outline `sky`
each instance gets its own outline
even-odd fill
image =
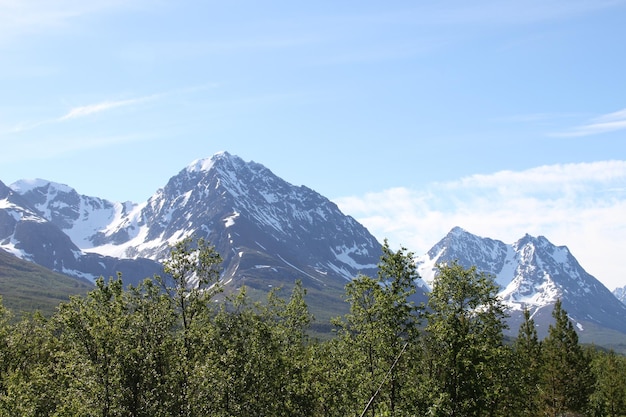
[[[116,201],[143,202],[192,161],[223,151],[260,163],[293,185],[305,185],[337,203],[341,210],[366,226],[381,242],[387,237],[391,246],[423,255],[455,225],[481,236],[512,243],[529,233],[568,247],[583,267],[611,289],[626,285],[622,256],[626,247],[626,27],[626,0],[325,1],[305,2],[283,1],[89,0],[0,0],[0,180],[8,185],[20,179],[42,178],[71,186],[80,193]]]

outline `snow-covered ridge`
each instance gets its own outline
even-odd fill
[[[54,182],[39,178],[33,179],[26,179],[18,180],[8,187],[20,194],[24,194],[30,191],[46,187],[50,187],[57,192],[65,193],[69,193],[75,190],[74,189],[65,184],[62,184]]]
[[[618,300],[603,284],[584,270],[566,246],[555,246],[544,236],[534,237],[527,234],[512,244],[506,244],[502,242],[474,235],[460,228],[454,228],[429,251],[415,260],[422,279],[418,284],[430,291],[436,278],[437,265],[457,261],[464,267],[475,266],[478,272],[484,272],[493,276],[499,287],[499,297],[507,308],[510,335],[515,336],[523,317],[522,311],[527,308],[535,321],[543,338],[547,334],[548,327],[552,322],[551,311],[556,301],[560,299],[579,332],[588,332],[588,328],[597,326],[626,334],[626,305]]]
[[[465,266],[476,266],[478,270],[493,275],[500,288],[500,297],[511,309],[518,310],[529,307],[539,307],[551,304],[567,294],[571,296],[581,296],[592,292],[603,285],[583,270],[566,247],[558,247],[552,244],[544,236],[534,237],[527,234],[516,242],[509,244],[474,235],[460,228],[456,227],[426,254],[416,259],[418,270],[425,284],[431,289],[437,272],[436,264],[457,260]]]

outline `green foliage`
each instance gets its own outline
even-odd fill
[[[479,416],[496,409],[502,399],[502,393],[507,392],[501,385],[501,367],[505,366],[506,349],[503,345],[504,307],[497,297],[498,288],[491,276],[477,272],[475,266],[467,269],[455,262],[448,265],[438,265],[439,273],[436,277],[430,297],[429,295],[425,346],[428,353],[427,368],[430,399],[429,413],[438,416]]]
[[[347,300],[350,304],[350,311],[346,316],[344,321],[336,321],[341,330],[344,352],[354,354],[356,362],[349,366],[351,374],[347,377],[362,383],[354,383],[356,390],[357,406],[368,407],[372,416],[378,411],[386,410],[393,415],[398,413],[406,406],[402,392],[410,386],[408,363],[403,360],[397,368],[394,364],[407,344],[415,344],[418,336],[417,330],[419,319],[418,309],[408,298],[416,292],[415,281],[418,277],[412,254],[403,248],[396,252],[392,251],[385,240],[377,279],[361,275],[346,285]]]
[[[514,343],[513,347],[514,353],[512,386],[510,394],[511,406],[515,411],[514,415],[527,416],[537,415],[540,408],[540,392],[539,385],[541,376],[540,372],[542,364],[542,358],[541,345],[539,341],[534,321],[530,315],[529,310],[525,309],[523,313],[524,317],[524,321],[520,326],[518,336]]]
[[[566,312],[562,307],[561,300],[557,300],[552,314],[555,320],[554,324],[550,326],[548,336],[542,343],[542,358],[541,393],[547,415],[557,416],[567,412],[583,413],[586,409],[587,404],[593,385],[593,379],[590,370],[590,360],[578,342],[578,337]]]
[[[207,242],[186,240],[174,247],[163,277],[148,279],[136,287],[123,288],[121,277],[97,280],[95,288],[84,296],[74,296],[49,317],[37,314],[15,321],[0,302],[0,417],[7,416],[324,416],[529,416],[560,415],[621,416],[626,412],[626,359],[612,352],[583,350],[560,302],[554,307],[555,322],[546,341],[540,342],[528,311],[512,346],[503,344],[504,312],[492,277],[457,264],[441,265],[425,311],[410,302],[417,276],[412,254],[403,248],[392,252],[385,241],[377,277],[358,276],[345,287],[350,312],[336,320],[337,337],[322,341],[312,340],[309,331],[314,320],[307,305],[307,291],[299,280],[285,299],[278,290],[271,291],[264,302],[250,297],[245,286],[239,293],[215,300],[219,289],[219,256]]]
[[[595,385],[594,390],[590,397],[591,409],[594,416],[616,417],[626,415],[626,358],[617,354],[612,350],[607,353],[597,351],[593,356],[591,367],[595,380]]]

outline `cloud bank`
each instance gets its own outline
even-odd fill
[[[474,175],[452,182],[431,184],[422,190],[395,188],[365,195],[334,199],[343,212],[354,217],[381,241],[387,237],[392,246],[404,246],[417,254],[425,253],[454,227],[459,226],[474,234],[513,243],[527,233],[536,236],[543,235],[555,244],[567,246],[584,268],[611,289],[626,285],[626,279],[621,260],[626,243],[626,161],[602,161],[600,162],[543,166],[523,171],[502,171],[487,175]]]

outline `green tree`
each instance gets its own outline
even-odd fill
[[[120,416],[164,416],[174,414],[179,399],[175,336],[175,317],[170,299],[150,278],[139,286],[125,290],[119,276],[106,282],[101,278],[96,281],[96,288],[85,297],[73,297],[70,302],[61,305],[58,313],[55,317],[59,342],[55,358],[59,365],[60,379],[66,381],[65,398],[58,410],[75,415]]]
[[[364,381],[359,379],[354,376],[362,357],[361,352],[351,348],[343,339],[337,337],[328,341],[310,345],[308,349],[308,357],[311,364],[307,374],[307,381],[313,392],[314,400],[313,409],[314,415],[322,417],[347,416],[357,416],[362,412],[364,399],[360,392]]]
[[[410,403],[406,398],[402,390],[409,389],[412,384],[408,377],[407,362],[401,358],[407,344],[415,344],[418,336],[419,311],[410,298],[416,291],[415,279],[419,278],[412,253],[403,248],[395,252],[389,248],[388,242],[385,240],[382,257],[378,265],[377,279],[360,275],[346,285],[347,300],[350,304],[350,311],[342,321],[334,321],[340,328],[342,338],[346,351],[353,350],[357,352],[356,362],[351,365],[352,377],[361,382],[357,394],[361,407],[367,408],[372,416],[379,412],[386,412],[392,415],[401,415],[405,406]]]
[[[427,389],[431,396],[428,413],[435,416],[474,416],[495,414],[504,391],[501,386],[505,349],[503,345],[504,308],[497,296],[498,288],[491,276],[484,273],[478,273],[475,267],[465,269],[455,261],[450,264],[440,264],[428,302],[426,337],[427,359],[424,364],[429,383]]]
[[[555,304],[552,315],[555,321],[549,328],[549,333],[542,343],[542,360],[541,395],[545,414],[549,416],[559,416],[568,413],[577,413],[582,415],[586,410],[593,385],[593,376],[590,371],[590,359],[578,342],[578,336],[559,298]]]
[[[231,306],[224,305],[213,320],[212,334],[208,334],[204,346],[203,359],[198,360],[199,372],[193,373],[199,388],[195,393],[194,399],[198,415],[225,416],[286,416],[291,414],[283,408],[284,402],[283,382],[289,369],[281,354],[281,347],[273,332],[272,326],[249,300],[244,286],[235,298]]]
[[[88,293],[86,298],[78,296],[72,297],[70,302],[61,304],[58,315],[64,352],[60,359],[63,366],[72,382],[68,391],[68,398],[73,401],[72,406],[85,407],[79,413],[86,415],[95,415],[103,417],[121,415],[120,365],[117,353],[123,330],[127,323],[127,312],[123,296],[123,286],[121,277],[115,280],[111,279],[106,283],[102,277],[96,281],[96,289]]]
[[[594,414],[595,416],[617,417],[626,414],[626,358],[619,356],[612,350],[607,353],[600,351],[596,352],[592,360],[591,366],[595,381],[594,391],[591,395],[590,400]]]
[[[539,390],[541,359],[541,344],[539,340],[535,323],[528,309],[524,309],[523,314],[524,320],[520,326],[518,336],[513,345],[515,363],[516,367],[514,376],[512,380],[514,386],[510,396],[514,408],[513,412],[517,415],[524,416],[530,416],[537,415],[539,408]]]
[[[302,416],[311,415],[313,408],[313,392],[306,379],[311,364],[307,348],[309,341],[307,331],[313,318],[305,301],[306,291],[301,281],[297,280],[288,300],[285,300],[277,295],[277,291],[272,291],[268,296],[267,308],[262,309],[263,319],[271,325],[273,337],[277,340],[283,364],[282,386],[280,390],[281,395],[278,400],[282,402],[281,408],[286,415],[295,415]]]
[[[175,373],[178,377],[176,394],[174,395],[178,400],[178,410],[175,414],[182,416],[194,416],[192,393],[198,388],[189,386],[197,354],[201,351],[202,333],[208,320],[206,317],[209,312],[209,303],[213,296],[220,292],[221,257],[214,247],[202,238],[194,242],[190,236],[178,242],[171,249],[170,256],[164,263],[164,276],[155,276],[156,280],[170,297],[180,328],[177,338],[179,345],[174,348],[178,358],[175,362],[176,369]]]
[[[2,298],[0,295],[0,399],[6,392],[6,387],[5,385],[6,375],[10,367],[9,364],[9,356],[10,352],[8,338],[11,330],[9,325],[10,313],[4,306],[2,302]]]
[[[174,363],[176,320],[171,301],[167,295],[162,292],[152,279],[147,279],[137,287],[132,286],[124,293],[127,315],[127,320],[117,344],[117,358],[121,366],[120,376],[121,404],[128,416],[164,416],[174,414],[177,391],[170,388],[176,383]]]

